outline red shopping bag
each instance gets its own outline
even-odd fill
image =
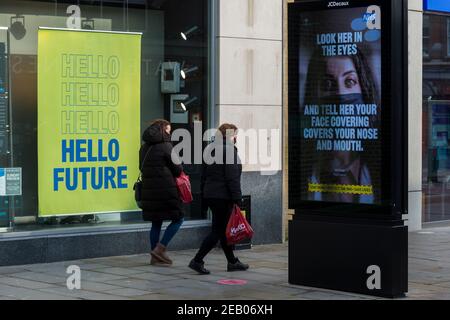
[[[191,185],[189,177],[183,171],[179,177],[174,180],[176,180],[176,184],[179,192],[180,198],[183,203],[190,203],[194,200],[193,199],[191,188]]]
[[[249,239],[253,237],[254,232],[252,228],[244,216],[241,212],[240,208],[236,205],[235,205],[232,213],[229,220],[226,231],[226,235],[228,244],[231,245],[239,243],[244,240]]]

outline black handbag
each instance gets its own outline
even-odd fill
[[[133,187],[135,195],[135,200],[137,204],[140,209],[143,209],[142,194],[143,185],[142,178],[142,170],[146,160],[153,146],[150,146],[146,154],[142,163],[141,163],[139,176]]]

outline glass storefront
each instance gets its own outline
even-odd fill
[[[450,220],[450,15],[430,13],[425,13],[423,21],[423,140],[423,177],[422,181],[424,198],[423,217],[423,222],[430,222]]]
[[[151,120],[161,118],[171,120],[173,129],[184,128],[193,133],[195,124],[201,124],[203,131],[213,126],[210,111],[210,44],[210,0],[137,0],[41,1],[1,0],[0,6],[0,181],[6,168],[21,168],[21,196],[0,196],[0,228],[11,227],[15,231],[90,225],[135,223],[142,221],[140,212],[103,214],[87,214],[76,216],[38,218],[38,165],[37,132],[38,76],[37,72],[38,32],[39,27],[58,28],[67,28],[79,14],[81,29],[142,33],[141,90],[141,133],[145,130]],[[199,220],[207,218],[200,199],[200,165],[187,165],[184,170],[190,175],[193,188],[194,202],[185,208],[186,220]],[[189,108],[182,118],[173,114],[173,99],[182,95],[189,101]],[[180,90],[168,90],[161,85],[163,79],[170,80],[178,77],[180,81]],[[167,72],[160,76],[166,64],[178,66],[173,70],[184,70],[184,75]]]

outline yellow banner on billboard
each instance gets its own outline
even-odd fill
[[[132,211],[138,209],[134,200],[133,185],[139,173],[140,120],[141,46],[141,35],[137,34],[48,29],[40,29],[38,37],[38,171],[39,217],[49,216]]]
[[[317,192],[324,193],[338,193],[347,194],[368,195],[373,195],[373,186],[353,185],[349,185],[327,184],[316,184],[310,183],[308,186],[308,191],[313,193]]]

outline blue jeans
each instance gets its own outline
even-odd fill
[[[167,247],[170,242],[179,230],[184,221],[183,217],[181,220],[172,221],[165,231],[162,239],[160,242],[160,235],[163,221],[152,221],[152,227],[150,233],[150,237],[151,249],[154,250],[158,243],[160,243]]]

